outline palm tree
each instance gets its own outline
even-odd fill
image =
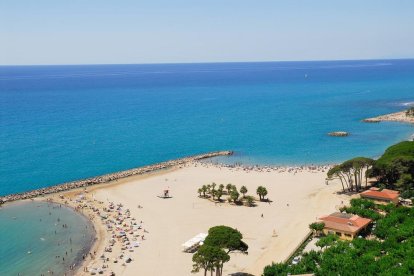
[[[235,203],[236,203],[239,197],[239,194],[237,190],[232,190],[230,196],[231,200]]]
[[[228,194],[230,194],[230,193],[232,189],[232,184],[230,183],[226,185],[226,189]]]
[[[264,187],[260,186],[258,187],[257,188],[256,193],[259,197],[260,202],[262,199],[262,188]]]
[[[224,185],[222,184],[219,185],[219,190],[223,190],[222,191],[224,190]]]
[[[263,188],[262,195],[264,201],[265,199],[265,197],[268,193],[267,189],[264,187]]]
[[[248,191],[246,187],[244,186],[243,185],[240,189],[240,193],[244,194],[243,195],[243,198],[245,198],[245,195]]]
[[[256,192],[259,196],[259,198],[261,201],[265,199],[264,198],[268,193],[266,188],[262,186],[259,186],[256,191]]]
[[[216,192],[217,200],[220,201],[221,199],[222,194],[223,196],[223,189],[218,189]]]
[[[207,193],[211,194],[211,186],[209,183],[207,186]]]
[[[199,188],[197,192],[199,193],[199,196],[200,198],[203,191],[202,188]]]
[[[207,194],[208,189],[206,185],[203,185],[201,189],[203,194],[203,197],[206,197],[206,192]]]

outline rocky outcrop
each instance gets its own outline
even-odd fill
[[[7,195],[0,198],[0,202],[7,202],[19,200],[32,198],[49,194],[56,193],[78,188],[82,188],[94,185],[105,183],[135,175],[140,175],[160,170],[183,165],[187,163],[213,157],[221,156],[232,155],[233,151],[216,151],[218,152],[213,152],[167,161],[155,164],[118,172],[108,174],[100,176],[65,183],[53,186],[30,191],[22,193]]]
[[[340,137],[344,137],[349,136],[349,133],[344,131],[335,131],[337,132],[332,132],[328,133],[329,136]]]
[[[414,116],[411,116],[407,114],[407,111],[402,111],[400,112],[399,112],[383,115],[371,118],[364,119],[363,122],[372,123],[378,123],[384,121],[400,122],[405,123],[409,123],[414,124]]]
[[[363,122],[370,123],[377,123],[381,122],[381,120],[377,118],[367,118],[369,119],[364,119]]]

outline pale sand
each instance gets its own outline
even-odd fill
[[[408,116],[406,115],[406,111],[402,111],[400,112],[399,112],[383,115],[371,118],[366,119],[363,121],[368,122],[372,122],[391,121],[398,122],[409,123],[414,124],[414,117],[412,116]]]
[[[181,244],[202,232],[206,233],[210,227],[218,225],[227,225],[238,229],[243,234],[245,242],[249,245],[249,255],[231,254],[231,261],[224,266],[224,274],[243,272],[260,275],[266,265],[276,262],[284,261],[299,244],[309,231],[308,225],[322,215],[337,211],[342,202],[347,203],[348,197],[335,194],[342,189],[340,183],[332,182],[328,185],[325,184],[326,172],[315,171],[291,172],[272,172],[245,171],[226,168],[211,167],[207,168],[199,165],[190,165],[186,167],[143,177],[132,177],[124,179],[116,183],[93,188],[90,192],[97,200],[120,202],[130,210],[133,217],[144,222],[143,227],[150,232],[145,234],[146,239],[134,253],[128,254],[135,260],[126,266],[110,263],[108,268],[118,275],[191,275],[192,263],[192,254],[182,252]],[[226,203],[217,204],[198,197],[197,190],[201,185],[212,183],[232,183],[239,188],[243,185],[247,186],[250,195],[254,195],[258,185],[264,185],[268,190],[272,204],[259,202],[257,207],[233,206]],[[163,200],[159,197],[165,187],[170,187],[172,198]],[[100,256],[103,247],[102,244],[96,247]],[[105,243],[106,235],[99,240]],[[272,238],[274,229],[278,236]],[[139,210],[138,205],[144,206]]]

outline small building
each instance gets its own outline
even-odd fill
[[[399,202],[399,192],[394,190],[385,189],[381,190],[379,188],[373,187],[359,194],[361,198],[369,199],[373,200],[375,203],[380,204],[387,204],[391,203],[398,204]]]
[[[371,223],[371,219],[364,218],[357,215],[337,212],[320,218],[320,222],[324,222],[325,226],[323,230],[325,235],[331,234],[335,234],[342,239],[347,240],[351,240],[354,238]]]

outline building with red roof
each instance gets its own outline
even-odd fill
[[[354,238],[363,230],[367,228],[367,226],[373,221],[370,219],[364,218],[357,215],[337,212],[320,218],[320,221],[326,224],[323,231],[325,235],[334,234],[338,235],[341,239],[350,240]]]
[[[377,204],[386,204],[391,203],[398,204],[399,202],[399,192],[394,190],[385,189],[381,190],[379,188],[373,187],[361,193],[360,194],[361,199],[362,198],[374,200]]]

